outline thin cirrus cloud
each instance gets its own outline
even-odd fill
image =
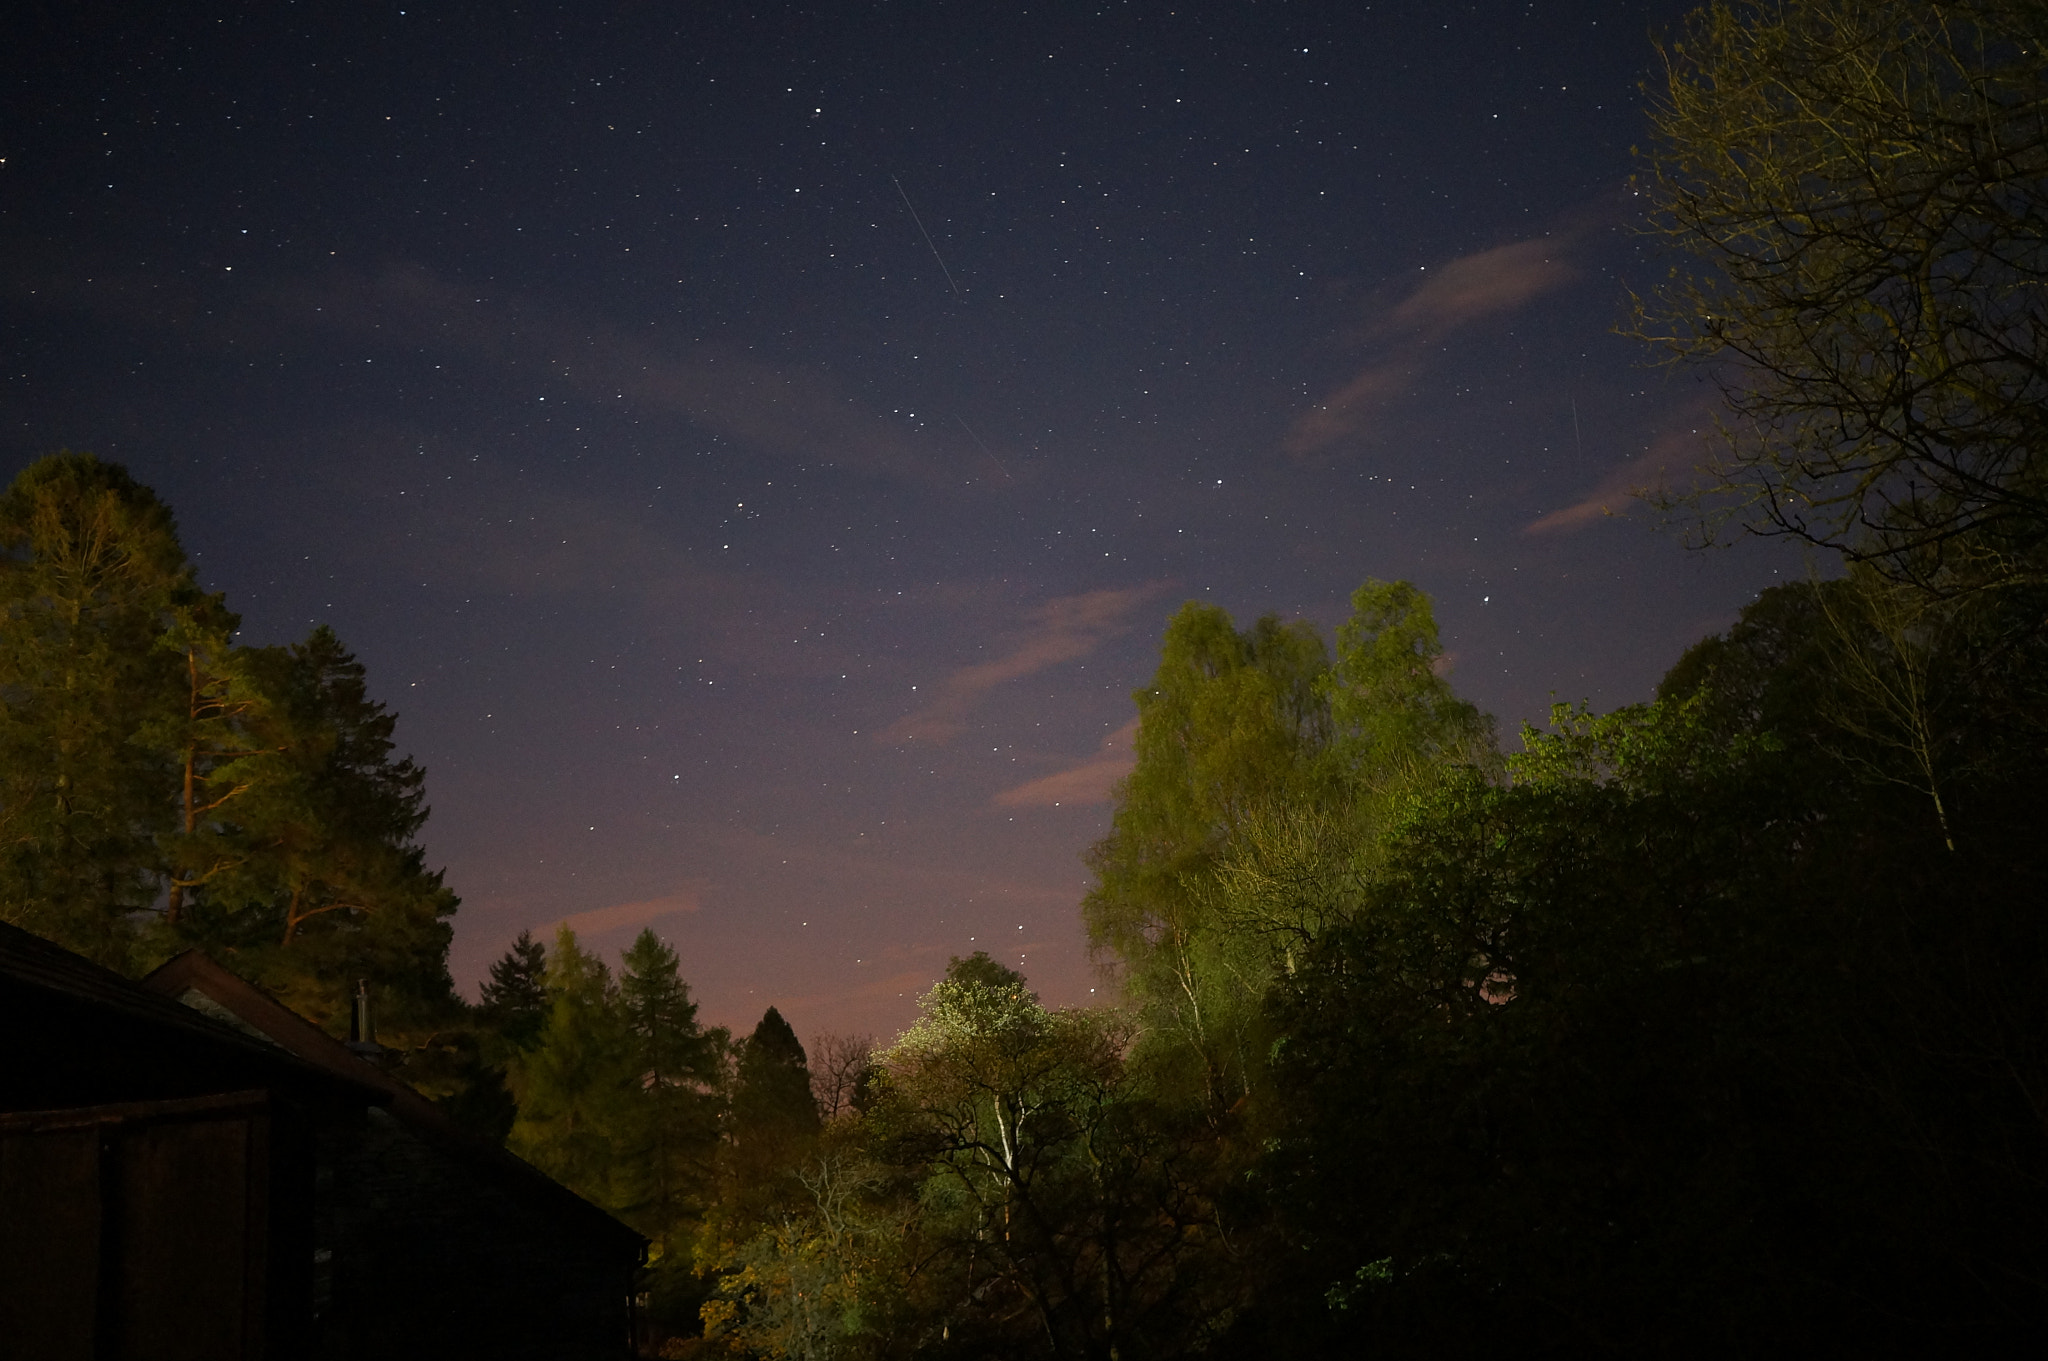
[[[1703,430],[1697,425],[1670,431],[1656,438],[1643,453],[1613,469],[1569,505],[1543,515],[1524,527],[1523,534],[1539,536],[1573,533],[1606,518],[1624,516],[1634,501],[1669,487],[1675,479],[1694,470],[1706,461],[1708,450]]]
[[[582,936],[599,936],[624,929],[646,926],[659,919],[677,914],[696,913],[701,906],[696,890],[684,889],[652,899],[639,900],[592,909],[570,915],[555,923],[556,928],[566,928]]]
[[[1110,802],[1116,786],[1135,766],[1134,744],[1140,721],[1134,718],[1103,739],[1097,753],[1090,759],[1072,767],[998,793],[992,802],[998,807],[1049,807],[1099,805]]]
[[[1311,457],[1369,432],[1386,406],[1406,393],[1425,368],[1429,351],[1448,334],[1479,319],[1511,311],[1571,281],[1577,273],[1563,257],[1573,238],[1569,232],[1510,244],[1457,259],[1431,273],[1366,331],[1373,356],[1365,366],[1292,422],[1281,444],[1285,452],[1297,458]]]
[[[913,739],[944,744],[965,730],[968,715],[984,694],[996,687],[1088,655],[1127,628],[1131,611],[1163,590],[1162,582],[1135,587],[1099,590],[1050,600],[1027,613],[1025,631],[1007,653],[997,659],[956,670],[938,683],[934,697],[923,707],[895,721],[877,739],[890,743]]]
[[[701,345],[677,351],[604,325],[559,314],[519,296],[483,296],[416,265],[284,291],[272,299],[273,319],[349,331],[361,339],[432,346],[530,375],[537,403],[552,388],[601,404],[627,401],[682,417],[696,426],[786,460],[843,468],[893,480],[950,487],[1009,479],[1009,467],[945,422],[922,426],[883,417],[856,399],[829,375],[799,366],[779,365]]]

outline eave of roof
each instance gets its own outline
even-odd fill
[[[424,1140],[447,1154],[519,1184],[559,1212],[577,1217],[595,1230],[612,1234],[644,1251],[648,1238],[502,1147],[459,1126],[428,1098],[358,1055],[345,1044],[198,949],[187,950],[146,977],[141,984],[185,1011],[190,1009],[175,1000],[194,989],[301,1061],[358,1084],[376,1088],[383,1098],[377,1102]]]
[[[349,1074],[325,1069],[222,1024],[37,935],[0,922],[0,981],[20,990],[119,1017],[129,1023],[172,1034],[185,1042],[232,1053],[239,1059],[300,1083],[310,1079],[341,1088],[359,1100],[380,1101],[383,1092]]]

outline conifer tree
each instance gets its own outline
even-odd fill
[[[515,942],[490,968],[490,978],[481,986],[480,1019],[511,1046],[520,1051],[530,1050],[539,1040],[548,1018],[549,1007],[546,986],[546,952],[543,944],[534,939],[530,930],[522,930]]]
[[[320,626],[302,644],[244,652],[243,662],[270,697],[251,745],[261,748],[238,763],[237,774],[252,786],[235,806],[235,821],[247,853],[208,886],[209,916],[195,929],[237,955],[243,967],[305,1014],[332,1025],[343,1014],[352,980],[367,977],[383,988],[395,1022],[409,1009],[427,1023],[457,1009],[445,961],[457,899],[424,864],[424,850],[413,840],[426,818],[423,771],[408,758],[393,759],[396,716],[368,695],[364,669],[328,627]]]
[[[806,1053],[799,1040],[778,1009],[770,1005],[741,1050],[736,1072],[732,1117],[736,1144],[785,1149],[816,1133],[820,1124],[812,1093]]]
[[[224,596],[195,594],[174,608],[169,626],[156,645],[176,656],[182,684],[177,703],[159,724],[143,733],[144,744],[167,754],[175,765],[178,788],[174,825],[158,837],[168,889],[163,922],[175,932],[186,923],[186,906],[195,893],[248,858],[249,850],[233,819],[241,803],[263,784],[267,720],[279,697],[249,667],[252,652],[233,643],[241,620],[226,608]]]
[[[239,621],[222,598],[198,589],[168,509],[120,466],[65,452],[28,467],[0,500],[0,914],[115,967],[141,966],[166,951],[198,943],[317,1021],[339,1027],[356,980],[369,980],[386,1023],[439,1025],[460,1010],[444,965],[456,899],[425,866],[415,838],[426,816],[421,770],[393,754],[394,716],[369,697],[363,668],[324,625],[294,648],[251,648],[235,642]]]
[[[547,961],[546,982],[551,1007],[538,1046],[513,1060],[513,1086],[520,1110],[509,1139],[512,1150],[597,1204],[616,1209],[621,1201],[614,1184],[619,1148],[632,1121],[640,1074],[636,1043],[619,1000],[618,986],[604,961],[582,949],[572,929],[561,927]]]
[[[133,916],[151,905],[159,889],[156,838],[171,830],[176,788],[174,762],[148,734],[175,719],[181,682],[173,653],[157,645],[178,610],[199,599],[168,508],[120,467],[82,453],[47,456],[23,472],[0,500],[0,911],[7,919],[108,964],[126,965],[135,936]]]
[[[732,1080],[725,1144],[720,1155],[722,1212],[727,1234],[740,1238],[802,1198],[794,1172],[814,1145],[821,1126],[803,1046],[777,1009],[771,1006],[739,1049]]]
[[[717,1147],[718,1083],[722,1075],[723,1031],[707,1031],[696,1022],[697,1007],[680,975],[677,953],[646,928],[623,955],[619,999],[639,1073],[638,1096],[622,1150],[621,1200],[628,1217],[655,1236],[667,1237],[685,1217],[700,1214]]]

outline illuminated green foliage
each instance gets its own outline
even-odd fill
[[[0,500],[0,909],[8,920],[113,966],[126,967],[137,944],[137,914],[152,907],[161,888],[158,839],[173,832],[178,784],[172,753],[152,738],[177,722],[183,688],[177,656],[160,643],[184,611],[201,603],[167,507],[119,467],[80,453],[40,459],[21,474]]]

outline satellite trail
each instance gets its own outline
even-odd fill
[[[935,259],[939,264],[948,284],[957,300],[962,300],[962,296],[934,243],[898,179],[892,175],[891,180],[924,238]]]

